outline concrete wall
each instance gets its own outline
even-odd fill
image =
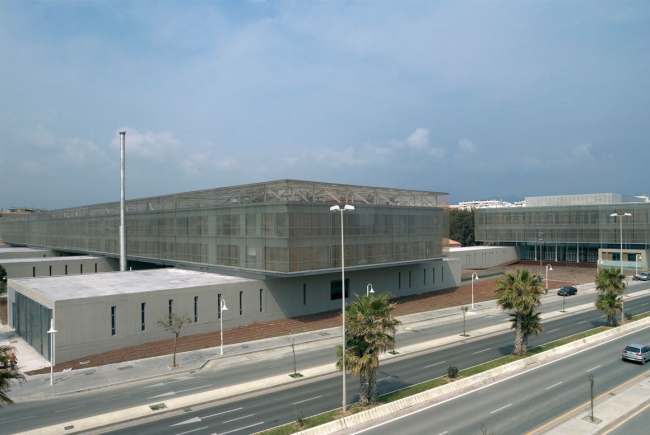
[[[51,250],[44,250],[28,248],[19,248],[11,247],[3,244],[0,248],[0,260],[5,259],[37,258],[50,257],[54,257],[59,255]]]
[[[95,273],[113,272],[119,269],[119,261],[116,259],[97,257],[81,256],[63,257],[27,258],[18,260],[14,259],[10,260],[4,260],[0,259],[0,263],[6,270],[8,279],[71,275]]]
[[[515,262],[519,260],[518,254],[514,246],[477,246],[475,247],[449,248],[449,257],[459,259],[463,269],[475,269],[479,270]]]

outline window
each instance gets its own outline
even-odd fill
[[[398,289],[401,289],[401,272],[398,272]]]
[[[243,313],[243,291],[240,291],[239,294],[239,315],[241,316]]]
[[[331,282],[331,300],[336,300],[342,298],[342,280],[335,280]],[[350,290],[350,280],[346,278],[345,283],[345,299],[349,298]]]
[[[144,302],[142,303],[141,304],[141,331],[145,331],[145,313],[146,303]]]
[[[69,266],[65,265],[65,275],[69,274],[68,273],[68,267]]]
[[[432,270],[432,283],[436,284],[435,283],[435,267],[433,267]]]
[[[303,305],[306,305],[306,284],[303,284]]]
[[[111,309],[111,335],[114,336],[116,335],[116,306],[112,306]]]
[[[95,266],[95,273],[98,273],[98,266],[96,262],[94,266]]]
[[[423,269],[423,285],[426,285],[426,269]]]
[[[173,299],[169,299],[168,304],[168,310],[170,319],[173,311]]]
[[[49,266],[49,276],[52,276],[52,266]]]
[[[411,280],[412,274],[410,270],[409,273],[409,288],[411,287],[412,279]]]
[[[441,267],[441,282],[444,282],[444,267]]]
[[[83,264],[80,264],[80,274],[83,274]]]
[[[260,313],[263,312],[263,289],[260,289],[259,296],[259,304],[260,302],[259,309]]]
[[[197,323],[198,321],[198,296],[195,296],[194,299],[194,322]]]
[[[222,303],[221,294],[218,294],[218,318],[220,319],[222,315]]]
[[[33,277],[36,277],[36,274],[35,267],[33,267]]]

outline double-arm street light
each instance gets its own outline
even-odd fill
[[[472,275],[472,304],[471,309],[474,310],[474,281],[475,279],[478,280],[478,275],[475,271]]]
[[[546,286],[545,293],[548,294],[548,272],[553,270],[551,264],[547,264],[546,267],[545,280],[546,278]]]
[[[371,294],[375,293],[373,289],[372,284],[369,283],[367,286],[367,295],[368,297],[370,293]]]
[[[623,255],[622,222],[622,218],[626,216],[633,216],[629,213],[612,213],[609,217],[618,217],[620,226],[620,273],[623,274]],[[622,296],[621,323],[623,323],[624,315],[624,307],[623,294]]]
[[[221,324],[220,330],[221,334],[221,345],[220,354],[223,355],[223,344],[224,340],[223,339],[223,315],[224,317],[223,311],[227,311],[228,309],[225,303],[225,299],[221,299],[220,312],[219,311]]]
[[[330,207],[330,211],[336,212],[340,212],[341,218],[341,258],[342,280],[342,356],[342,376],[343,388],[342,390],[343,394],[342,405],[343,413],[346,413],[346,372],[345,363],[346,341],[345,316],[345,297],[346,299],[345,286],[344,259],[344,230],[343,211],[354,211],[355,207],[347,204],[342,208],[337,205]]]

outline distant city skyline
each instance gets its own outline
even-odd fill
[[[21,207],[57,209],[119,200],[119,131],[127,131],[127,199],[275,180],[290,179],[448,192],[451,203],[479,199],[523,200],[527,196],[613,192],[635,196],[649,193],[642,175],[650,153],[645,126],[650,95],[646,82],[650,64],[650,4],[646,2],[566,2],[562,1],[492,2],[279,2],[258,0],[245,2],[73,2],[0,2],[0,51],[4,54],[0,77],[0,208]]]

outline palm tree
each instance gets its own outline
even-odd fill
[[[496,281],[496,293],[497,304],[504,310],[512,310],[513,322],[513,329],[515,329],[515,339],[513,355],[518,356],[524,356],[527,350],[523,330],[523,324],[525,316],[535,314],[541,302],[542,291],[541,290],[541,281],[537,274],[532,274],[527,270],[518,269],[515,274],[511,273],[505,273],[503,277]]]
[[[619,268],[612,267],[608,269],[604,268],[600,268],[596,276],[596,290],[600,292],[610,292],[619,295],[623,294],[627,285],[625,281],[626,277],[621,273]]]
[[[617,326],[617,320],[616,316],[617,312],[622,311],[622,297],[617,294],[613,292],[605,292],[599,294],[595,303],[596,308],[604,313],[607,317],[607,326]]]
[[[523,349],[523,353],[526,354],[527,352],[528,338],[531,335],[537,335],[543,331],[543,325],[541,321],[541,313],[532,311],[524,313],[520,316],[521,322],[522,335]],[[513,313],[509,315],[513,318],[512,321],[512,329],[516,329],[516,324],[517,314]]]
[[[379,355],[394,348],[394,337],[397,327],[401,322],[390,315],[396,306],[390,302],[387,293],[376,296],[356,297],[356,301],[346,306],[345,314],[346,318],[346,370],[353,374],[360,374],[360,404],[377,403],[378,399],[376,376],[379,365]],[[342,370],[342,346],[339,346],[337,353],[337,369]]]
[[[15,381],[22,383],[25,379],[24,375],[18,371],[17,367],[11,364],[12,358],[14,354],[14,348],[11,346],[2,345],[0,348],[0,407],[6,404],[12,404],[14,403],[6,394]]]

